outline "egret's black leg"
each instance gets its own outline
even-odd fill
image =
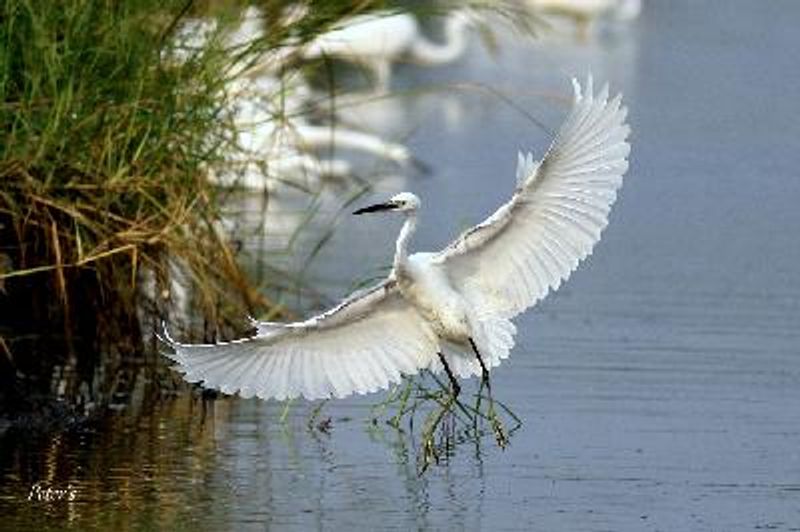
[[[489,378],[489,372],[474,341],[470,336],[469,341],[473,350],[476,355],[482,370],[482,379],[485,384],[489,390],[491,390]]]
[[[437,353],[442,364],[448,377],[452,387],[454,397],[458,397],[461,390],[460,385],[448,365],[444,356],[441,352]]]

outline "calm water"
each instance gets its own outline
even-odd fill
[[[500,56],[493,60],[475,43],[462,63],[435,70],[397,68],[397,87],[431,86],[458,81],[463,89],[412,95],[352,113],[364,124],[404,139],[431,169],[429,176],[389,177],[377,183],[375,197],[410,188],[425,200],[416,248],[440,248],[460,229],[490,213],[512,190],[517,149],[543,150],[566,109],[569,76],[590,71],[626,94],[634,133],[631,170],[602,242],[593,256],[557,294],[519,320],[518,345],[509,361],[493,373],[495,391],[525,422],[504,452],[487,440],[458,448],[452,460],[421,477],[416,473],[416,440],[388,429],[371,429],[365,421],[377,397],[331,403],[324,411],[334,422],[330,435],[305,429],[311,407],[298,403],[280,423],[281,405],[250,400],[203,401],[184,396],[111,417],[105,430],[39,441],[3,441],[0,462],[0,528],[89,527],[112,528],[275,529],[700,530],[800,530],[800,238],[800,119],[800,73],[795,52],[800,46],[800,2],[755,1],[649,2],[638,25],[596,44],[534,43],[504,37]],[[341,217],[333,237],[304,275],[330,297],[339,297],[354,283],[379,272],[390,260],[397,222]],[[74,492],[74,501],[27,501],[34,483]],[[546,126],[542,128],[479,86],[491,85]],[[287,201],[275,216],[291,234],[293,204]],[[272,235],[249,246],[274,248],[282,237]],[[317,225],[323,230],[329,222],[324,207]],[[286,255],[286,265],[303,262]]]

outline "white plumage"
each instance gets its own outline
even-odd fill
[[[376,90],[383,92],[388,90],[391,71],[391,62],[405,55],[410,59],[421,64],[435,65],[449,62],[458,58],[467,47],[466,29],[475,22],[463,11],[455,11],[446,18],[444,32],[444,42],[440,44],[432,43],[425,38],[414,16],[407,13],[395,13],[387,11],[352,17],[343,21],[339,27],[321,35],[307,45],[302,52],[304,57],[311,59],[328,56],[363,63],[375,72]]]
[[[355,212],[400,211],[406,219],[397,242],[393,269],[386,280],[373,288],[354,294],[332,310],[299,323],[258,322],[257,336],[228,343],[201,345],[171,343],[175,352],[169,355],[188,380],[228,393],[280,399],[302,396],[313,399],[376,391],[426,367],[438,372],[444,369],[436,353],[442,353],[452,373],[464,377],[481,373],[481,366],[469,340],[473,340],[486,366],[494,367],[507,357],[514,344],[514,325],[508,321],[559,287],[599,240],[627,166],[629,128],[619,95],[609,101],[607,85],[595,96],[590,76],[585,94],[575,80],[573,108],[542,162],[536,164],[531,156],[519,156],[516,189],[512,198],[484,222],[467,231],[440,253],[407,253],[408,242],[415,229],[419,200],[411,193],[396,194],[390,201]]]
[[[526,0],[531,7],[551,13],[561,14],[577,18],[590,19],[610,15],[621,20],[631,20],[639,16],[642,8],[641,0]]]

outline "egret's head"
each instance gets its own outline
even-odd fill
[[[388,201],[359,209],[352,213],[358,215],[368,213],[387,211],[398,211],[402,212],[415,211],[420,207],[420,199],[414,194],[407,192],[402,192],[392,197]]]

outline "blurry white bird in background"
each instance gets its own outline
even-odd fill
[[[283,182],[315,188],[323,175],[347,176],[352,174],[351,164],[343,158],[328,159],[316,157],[315,150],[326,149],[358,151],[400,164],[407,164],[411,159],[409,150],[401,144],[388,141],[367,132],[338,126],[311,124],[306,117],[307,106],[312,99],[312,91],[299,75],[279,78],[276,71],[284,58],[269,57],[248,66],[231,65],[230,80],[220,96],[226,117],[231,119],[237,131],[236,139],[228,139],[235,148],[229,150],[223,163],[209,170],[209,179],[217,185],[274,190],[276,184]],[[214,19],[189,19],[179,28],[169,58],[178,63],[189,61],[195,53],[200,53],[207,42],[215,36],[219,26]],[[235,50],[264,37],[263,11],[252,6],[243,11],[237,23],[218,36],[226,49]]]
[[[407,13],[395,13],[389,12],[355,16],[343,21],[339,27],[321,35],[306,45],[302,53],[305,58],[314,59],[328,56],[333,58],[351,61],[365,65],[373,71],[375,79],[375,92],[384,93],[389,89],[392,62],[404,57],[417,63],[429,65],[441,64],[453,61],[464,53],[467,43],[466,29],[473,24],[473,19],[462,11],[455,11],[446,17],[444,31],[444,43],[438,44],[430,41],[424,36],[415,17]]]
[[[553,23],[552,16],[572,19],[577,26],[578,35],[582,38],[587,38],[591,32],[591,26],[595,20],[606,19],[624,22],[633,20],[639,16],[642,8],[642,0],[522,0],[530,7],[544,15],[546,19]]]
[[[277,182],[289,181],[315,189],[323,175],[344,176],[352,174],[351,164],[347,160],[339,158],[329,159],[317,157],[314,150],[327,149],[358,151],[403,165],[411,160],[410,152],[405,146],[359,130],[331,125],[316,125],[309,123],[304,107],[311,91],[301,78],[281,79],[262,74],[255,78],[242,77],[231,81],[224,96],[225,108],[235,125],[237,133],[236,148],[227,155],[225,163],[210,171],[210,179],[218,185],[272,190]]]
[[[584,92],[575,80],[573,107],[543,160],[535,163],[531,155],[519,156],[516,189],[511,199],[485,221],[467,231],[441,252],[408,254],[409,241],[415,229],[420,200],[411,193],[400,193],[384,203],[358,210],[355,214],[374,212],[399,212],[406,218],[396,244],[393,268],[387,279],[372,288],[353,294],[332,310],[298,323],[256,322],[257,336],[226,343],[204,345],[180,344],[166,337],[174,351],[170,356],[186,380],[245,397],[286,399],[301,396],[314,399],[377,391],[423,369],[446,371],[456,393],[459,389],[456,376],[484,375],[508,356],[514,344],[515,327],[510,320],[560,286],[598,241],[627,168],[629,128],[619,95],[609,100],[607,85],[595,96],[591,76]]]
[[[631,20],[637,17],[641,11],[641,0],[524,0],[531,6],[546,11],[572,16],[576,18],[595,19],[605,16],[609,16],[621,20]]]

